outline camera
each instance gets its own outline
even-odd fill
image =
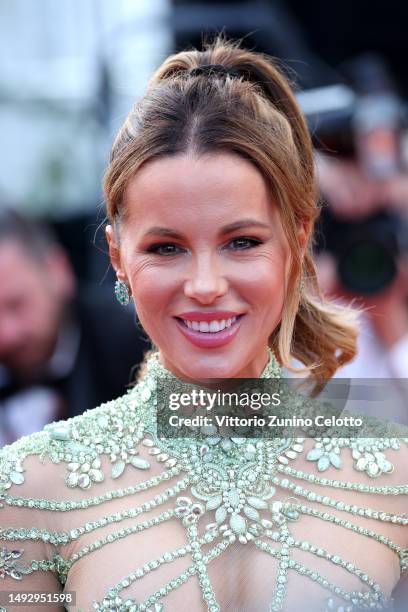
[[[404,172],[401,151],[401,137],[405,123],[405,108],[393,87],[385,66],[378,57],[370,55],[359,58],[353,62],[351,71],[356,83],[356,90],[342,84],[299,93],[298,100],[309,124],[316,149],[335,152],[340,157],[356,161],[368,179],[391,180]],[[382,292],[395,278],[398,268],[398,261],[402,254],[407,252],[408,223],[406,219],[379,202],[376,208],[379,212],[363,219],[360,214],[348,221],[337,218],[331,209],[328,198],[317,227],[316,251],[328,250],[336,257],[338,277],[344,287],[354,293],[369,296]]]
[[[317,252],[324,250],[331,252],[336,260],[338,278],[344,287],[354,293],[366,296],[371,296],[381,292],[392,283],[397,273],[398,261],[402,253],[407,251],[406,238],[408,228],[401,218],[396,214],[386,211],[382,211],[365,219],[351,222],[336,219],[330,211],[330,207],[324,207],[318,226],[316,248]]]

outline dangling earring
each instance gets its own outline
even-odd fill
[[[131,295],[129,286],[127,282],[118,279],[115,283],[115,287],[114,289],[116,298],[121,305],[125,306],[129,304]]]
[[[300,282],[299,289],[299,290],[301,294],[304,292],[305,288],[305,281],[303,277],[302,278]]]

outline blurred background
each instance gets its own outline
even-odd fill
[[[330,297],[364,307],[358,359],[338,372],[338,376],[393,379],[397,388],[408,375],[408,129],[407,112],[408,74],[406,70],[408,5],[402,1],[378,2],[275,0],[86,0],[0,0],[0,130],[1,136],[0,191],[0,315],[0,445],[41,428],[45,422],[74,415],[123,393],[148,344],[131,308],[121,309],[113,301],[114,276],[109,266],[102,228],[104,213],[101,184],[112,138],[135,100],[142,95],[150,74],[170,52],[193,46],[200,48],[202,40],[222,31],[234,38],[243,38],[243,45],[278,57],[294,86],[313,135],[323,214],[317,228],[315,249],[322,289]],[[392,417],[408,424],[408,399],[401,388],[401,404]]]

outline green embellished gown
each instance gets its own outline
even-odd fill
[[[185,610],[251,612],[265,611],[314,612],[392,609],[392,591],[408,567],[408,472],[408,438],[264,439],[225,438],[160,440],[156,435],[155,392],[158,378],[172,376],[159,362],[157,352],[148,358],[143,379],[126,395],[65,422],[51,423],[41,431],[0,450],[0,611],[60,611],[58,604],[6,605],[10,593],[75,593],[75,604],[66,609],[78,611],[180,612]],[[262,377],[277,377],[281,373],[272,352]]]

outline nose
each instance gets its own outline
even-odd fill
[[[203,253],[196,257],[191,268],[190,277],[185,281],[184,291],[186,296],[203,304],[210,304],[220,297],[226,294],[228,290],[228,282],[223,274],[220,263],[216,256],[212,256],[208,253]]]

